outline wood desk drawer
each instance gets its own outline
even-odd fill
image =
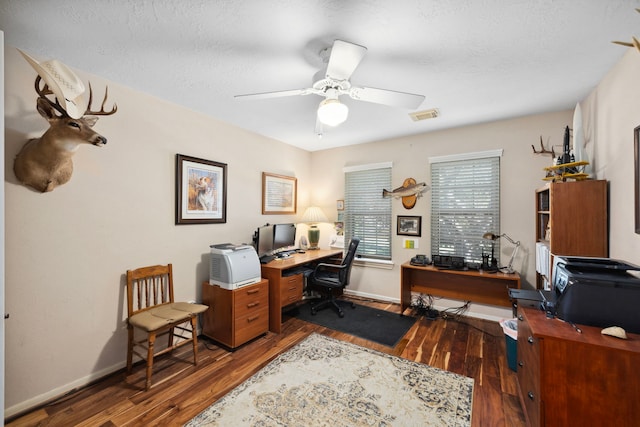
[[[261,309],[255,310],[244,316],[237,318],[235,322],[235,346],[238,346],[263,333],[267,332],[269,328],[269,311],[267,306],[263,305]]]
[[[257,284],[241,288],[235,291],[236,292],[234,300],[235,317],[239,318],[252,312],[268,306],[268,282],[264,281]]]
[[[303,290],[303,282],[304,282],[302,274],[298,274],[290,276],[283,277],[281,281],[281,285],[280,289],[281,295],[281,306],[285,306],[296,302],[302,300]]]

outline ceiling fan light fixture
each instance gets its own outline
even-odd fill
[[[319,121],[324,124],[330,126],[336,126],[342,123],[347,119],[348,113],[348,107],[335,98],[327,98],[321,102],[318,108],[317,113]]]

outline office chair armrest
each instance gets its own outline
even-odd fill
[[[318,263],[315,267],[311,274],[311,275],[314,279],[317,277],[317,273],[321,273],[323,271],[331,271],[336,272],[343,269],[347,267],[346,265],[335,264],[327,263]]]

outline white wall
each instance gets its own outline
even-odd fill
[[[250,242],[253,231],[266,222],[292,222],[295,215],[261,215],[261,172],[265,171],[298,177],[300,210],[309,203],[310,153],[239,129],[213,119],[76,70],[85,83],[90,80],[99,102],[108,83],[110,99],[118,103],[118,113],[100,119],[94,128],[109,139],[105,147],[81,146],[74,157],[75,170],[71,181],[50,193],[40,194],[17,183],[13,171],[13,159],[29,133],[41,134],[48,124],[36,111],[35,72],[14,48],[8,47],[6,51],[6,146],[5,150],[6,234],[6,310],[12,315],[6,322],[6,398],[7,416],[123,366],[126,358],[126,300],[124,292],[124,274],[128,268],[173,262],[177,300],[200,299],[200,283],[209,277],[207,255],[211,243]],[[228,163],[227,224],[174,226],[175,198],[175,153]]]
[[[585,140],[590,151],[595,153],[594,157],[595,161],[594,166],[599,178],[609,180],[609,229],[610,257],[625,260],[640,265],[640,235],[635,234],[634,183],[634,128],[640,125],[640,53],[635,49],[630,49],[617,65],[611,69],[595,90],[581,104],[584,120]]]
[[[563,111],[430,133],[358,146],[321,151],[313,154],[313,177],[314,187],[330,185],[322,194],[323,199],[314,202],[324,207],[335,206],[335,199],[343,199],[343,167],[347,166],[385,161],[393,161],[393,188],[400,186],[406,178],[412,177],[418,181],[430,183],[429,157],[498,149],[504,149],[501,161],[501,232],[506,233],[515,240],[520,240],[522,245],[514,266],[522,275],[523,287],[535,285],[535,239],[534,190],[544,185],[544,167],[551,164],[551,156],[533,154],[532,143],[539,149],[540,135],[545,142],[562,145],[565,126],[571,125],[573,111]],[[352,291],[383,296],[396,300],[400,297],[400,265],[419,253],[427,254],[431,258],[430,239],[430,193],[426,192],[413,209],[406,210],[399,199],[393,201],[394,222],[397,215],[422,215],[422,237],[418,239],[420,249],[404,249],[402,245],[403,236],[396,236],[394,231],[393,254],[394,268],[390,270],[358,270],[350,285]],[[477,315],[492,318],[509,315],[509,311],[473,304],[471,312]],[[505,241],[502,245],[502,263],[506,264],[514,247]],[[461,303],[444,301],[443,306],[457,305]],[[332,181],[326,177],[338,177]],[[320,197],[315,191],[313,197]]]

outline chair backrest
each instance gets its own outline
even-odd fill
[[[347,267],[339,271],[339,278],[344,287],[348,286],[350,279],[350,274],[352,265],[360,239],[353,237],[350,242],[348,250],[342,261],[341,265],[346,266]]]
[[[172,264],[144,267],[127,271],[127,286],[128,316],[130,317],[138,312],[144,311],[156,306],[174,302],[173,282],[172,273]]]

